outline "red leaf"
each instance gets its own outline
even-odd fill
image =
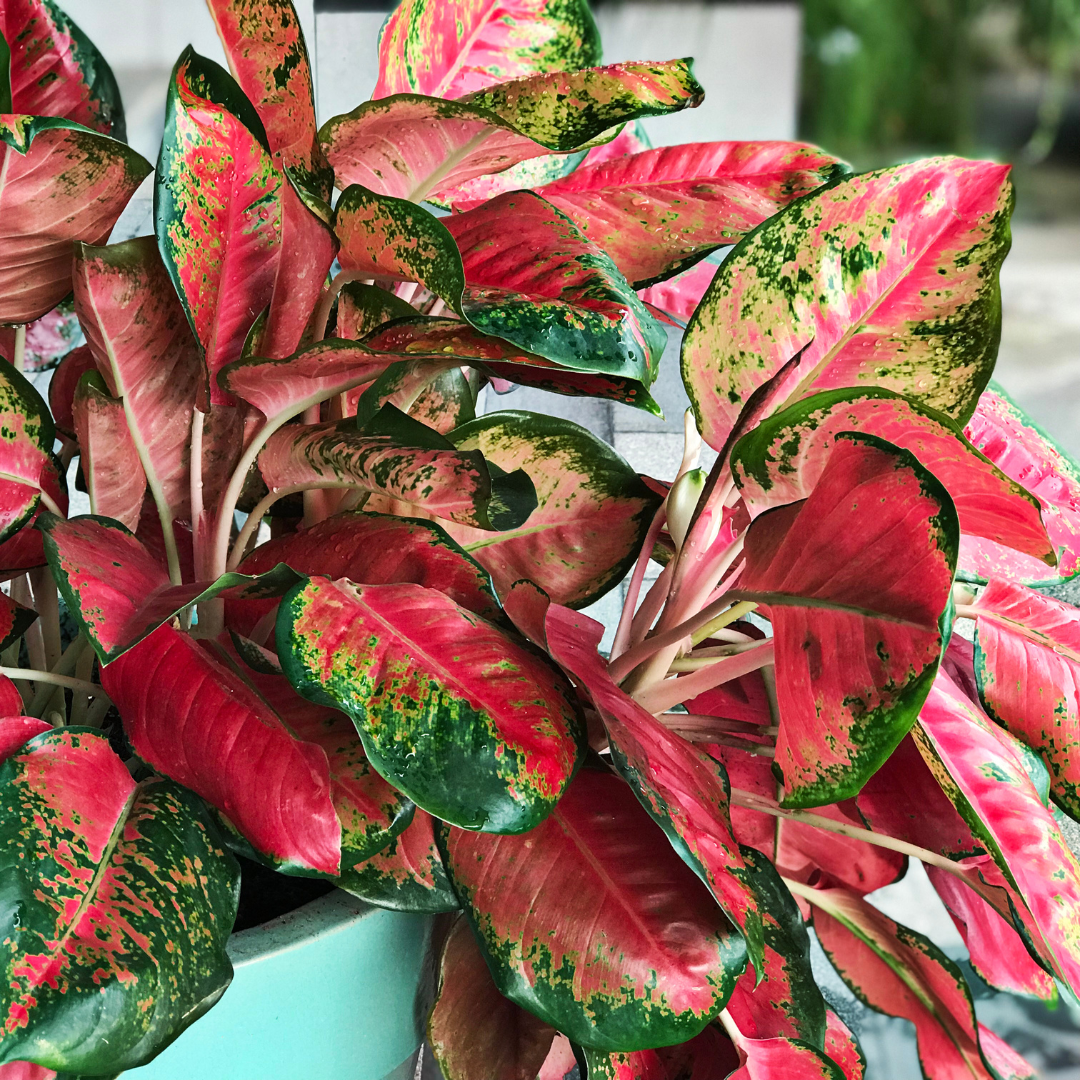
[[[836,1013],[829,1009],[827,1013],[827,1025],[825,1045],[825,1052],[841,1070],[844,1080],[865,1080],[866,1060],[855,1037]]]
[[[44,731],[51,730],[51,725],[36,718],[18,715],[8,715],[0,719],[0,762],[11,756],[17,751],[30,739]],[[20,697],[19,706],[21,711],[22,702]],[[2,1072],[0,1072],[0,1080],[2,1080]]]
[[[684,324],[690,319],[717,274],[719,263],[717,257],[708,257],[687,270],[643,290],[639,294],[644,302],[657,308]]]
[[[21,694],[11,679],[6,676],[0,676],[0,716],[11,717],[21,715],[24,710],[24,702]]]
[[[37,618],[37,612],[13,600],[6,594],[0,593],[0,649],[5,649],[19,639]],[[10,715],[0,702],[0,716]],[[20,706],[15,712],[22,713],[20,697]]]
[[[73,350],[66,355],[53,373],[49,383],[49,404],[58,432],[71,439],[75,439],[73,408],[76,386],[84,373],[95,370],[95,362],[90,346],[85,344]]]
[[[823,1053],[807,1043],[785,1038],[751,1039],[731,1033],[743,1064],[728,1075],[727,1080],[845,1080],[838,1066]]]
[[[57,1074],[53,1071],[28,1062],[10,1062],[0,1066],[0,1080],[56,1080]]]

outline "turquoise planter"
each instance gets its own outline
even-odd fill
[[[236,976],[220,1001],[150,1064],[123,1074],[124,1080],[390,1080],[411,1080],[432,989],[430,953],[431,917],[382,911],[338,890],[270,923],[234,935],[228,945]]]

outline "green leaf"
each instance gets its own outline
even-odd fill
[[[391,292],[372,285],[367,285],[360,282],[348,282],[340,290],[337,309],[336,335],[340,338],[355,340],[362,339],[389,321],[404,318],[416,318],[417,309]]]

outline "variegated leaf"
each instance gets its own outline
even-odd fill
[[[343,339],[356,340],[362,339],[389,321],[404,318],[417,317],[417,310],[393,293],[372,285],[366,285],[360,282],[348,282],[340,290],[338,299],[337,312],[336,336]]]
[[[51,456],[54,433],[53,421],[43,400],[26,378],[9,364],[0,364],[0,541],[7,540],[26,524],[37,509],[44,493],[47,499],[56,471]]]

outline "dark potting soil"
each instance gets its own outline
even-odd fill
[[[238,912],[233,929],[234,933],[252,928],[288,913],[332,891],[335,887],[331,882],[319,879],[286,876],[243,857],[237,856],[241,869],[241,885]]]

